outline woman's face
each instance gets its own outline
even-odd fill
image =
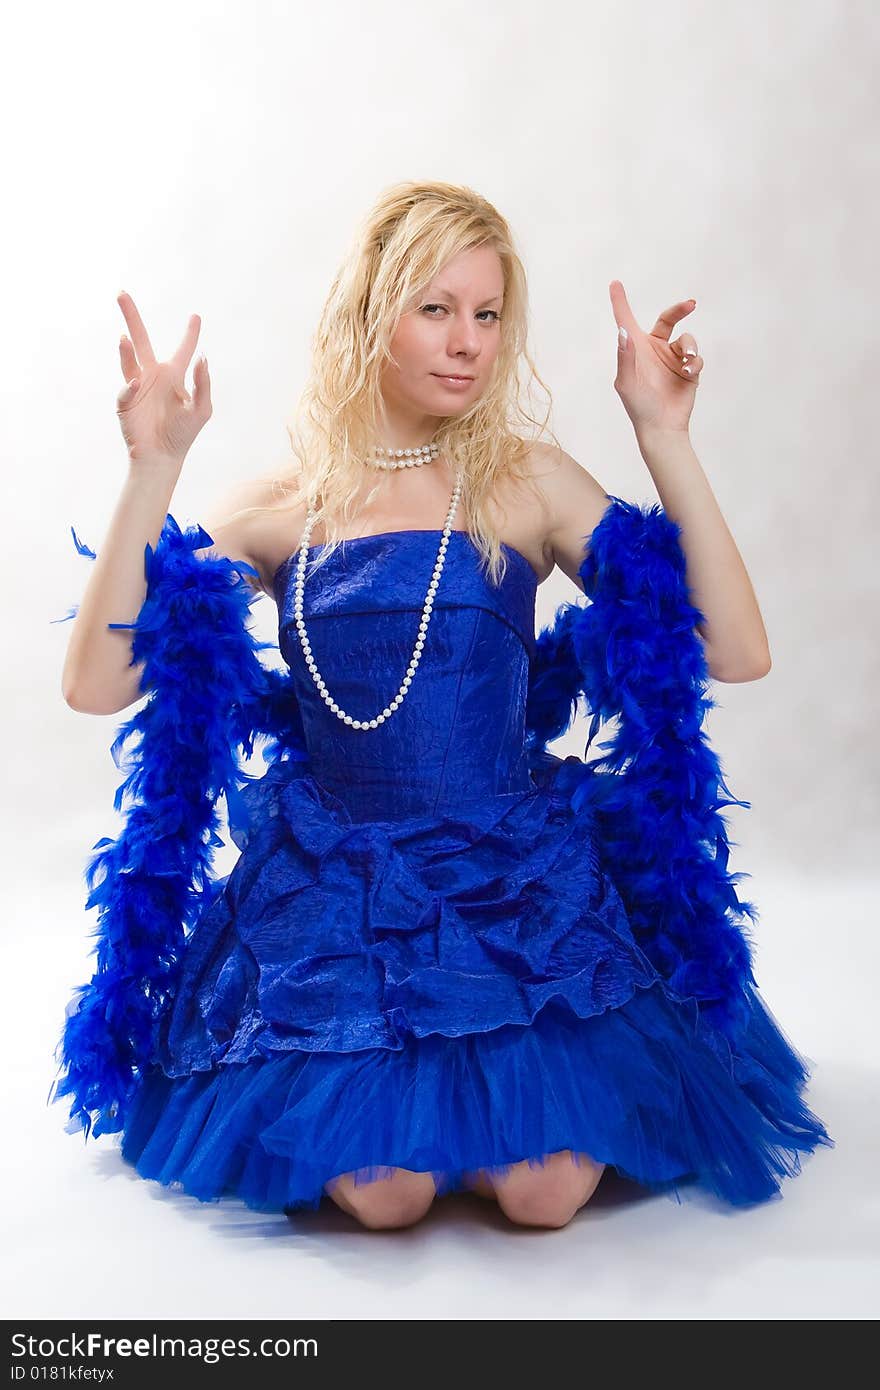
[[[390,346],[399,365],[386,364],[382,382],[383,398],[392,411],[416,419],[421,416],[443,417],[466,412],[486,389],[500,345],[500,322],[504,287],[503,268],[497,252],[487,245],[462,253],[445,264],[412,309],[403,314]],[[448,380],[449,376],[468,379],[456,383]]]

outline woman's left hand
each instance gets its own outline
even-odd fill
[[[697,342],[691,334],[685,332],[671,342],[670,337],[677,323],[694,309],[696,301],[691,299],[674,304],[660,314],[650,332],[644,332],[635,319],[621,282],[615,279],[609,286],[612,306],[618,326],[617,373],[614,386],[636,430],[657,428],[675,431],[687,431],[703,361],[697,350]],[[621,327],[626,330],[625,338],[619,333]]]

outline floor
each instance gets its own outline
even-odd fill
[[[443,1197],[419,1225],[401,1230],[369,1231],[327,1201],[319,1211],[266,1217],[233,1200],[204,1204],[140,1179],[121,1161],[114,1138],[87,1141],[64,1132],[65,1106],[44,1103],[56,1069],[51,1057],[71,989],[91,975],[86,919],[75,866],[52,877],[74,887],[64,899],[48,888],[38,918],[10,909],[2,941],[6,1039],[2,1083],[8,1138],[4,1146],[3,1303],[6,1318],[325,1317],[371,1319],[825,1319],[877,1317],[880,1264],[880,1104],[880,1046],[874,1026],[877,971],[876,884],[824,882],[760,877],[757,978],[765,998],[787,1035],[814,1064],[809,1100],[837,1143],[805,1159],[801,1175],[784,1183],[783,1198],[747,1211],[725,1208],[710,1198],[651,1196],[607,1170],[594,1196],[569,1225],[557,1230],[516,1227],[489,1201],[466,1193]],[[18,986],[39,976],[40,991]]]

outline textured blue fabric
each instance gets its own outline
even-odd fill
[[[833,1142],[801,1098],[808,1071],[757,993],[718,822],[718,768],[701,737],[698,650],[677,553],[664,529],[621,503],[597,530],[582,572],[592,604],[566,607],[550,632],[534,639],[535,574],[526,558],[507,546],[508,571],[496,589],[466,534],[453,533],[419,668],[403,705],[380,729],[354,730],[340,723],[318,696],[293,624],[293,557],[275,575],[280,647],[290,672],[263,689],[244,645],[225,724],[215,729],[213,706],[202,711],[217,748],[192,769],[203,819],[221,788],[229,793],[230,830],[242,853],[227,880],[197,885],[198,915],[183,949],[173,941],[173,986],[150,1012],[151,1063],[125,1095],[123,1152],[144,1176],[177,1183],[204,1201],[232,1191],[262,1210],[318,1205],[325,1184],[344,1171],[369,1181],[393,1166],[432,1171],[440,1191],[453,1190],[477,1167],[503,1173],[510,1163],[566,1149],[587,1153],[648,1187],[677,1191],[692,1181],[734,1204],[766,1200],[817,1144]],[[305,615],[314,657],[335,698],[355,718],[373,717],[393,697],[408,663],[440,532],[404,531],[351,540],[306,581]],[[593,692],[601,716],[621,715],[621,728],[603,762],[554,758],[542,744],[564,728],[578,694]],[[276,737],[268,772],[237,791],[225,750],[260,727]],[[663,896],[657,857],[641,849],[639,814],[679,867],[677,891]],[[154,587],[156,613],[173,622],[173,592]],[[166,628],[151,654],[166,663],[174,645]],[[123,1109],[107,1105],[103,1128],[122,1127]],[[659,929],[646,916],[652,895],[661,917]],[[94,1063],[81,1043],[80,1080]],[[152,746],[165,749],[154,709]],[[105,907],[117,911],[119,891],[108,887]],[[169,716],[171,681],[156,704]],[[150,625],[139,616],[138,639],[147,642]],[[224,575],[223,562],[207,562],[214,580]],[[708,837],[716,855],[693,852]],[[96,1097],[80,1085],[81,1110]]]

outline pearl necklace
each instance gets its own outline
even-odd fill
[[[294,590],[294,618],[306,664],[325,704],[344,723],[356,729],[374,729],[384,723],[398,708],[407,694],[420,660],[433,607],[434,596],[438,588],[443,569],[454,517],[462,489],[462,473],[456,479],[433,573],[429,584],[411,660],[404,678],[394,699],[374,718],[365,720],[357,719],[345,712],[332,697],[315,662],[303,618],[303,602],[304,580],[310,534],[316,518],[314,508],[308,512],[298,552]]]
[[[381,446],[374,446],[374,457],[367,460],[368,465],[380,469],[395,469],[418,466],[431,462],[439,455],[439,446],[436,442],[432,442],[414,449],[391,449],[387,450]]]

